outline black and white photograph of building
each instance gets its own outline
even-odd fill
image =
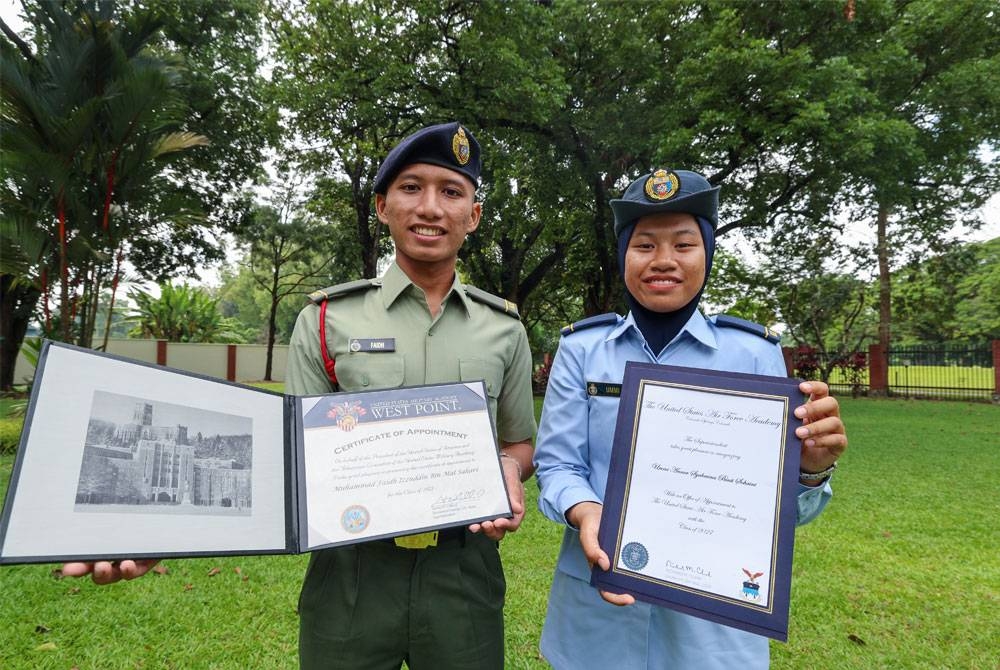
[[[252,507],[252,418],[95,390],[87,432],[75,502],[77,511],[104,511],[150,513],[249,515]]]

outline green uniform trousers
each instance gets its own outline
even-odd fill
[[[498,670],[503,668],[503,606],[506,587],[497,543],[482,535],[465,532],[458,537],[440,542],[439,546],[416,550],[397,547],[390,541],[377,541],[313,552],[300,597],[300,666],[305,670],[399,670],[404,659],[411,670]]]

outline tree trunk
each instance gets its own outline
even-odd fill
[[[10,274],[1,274],[0,279],[0,391],[10,391],[14,383],[15,364],[28,326],[42,292],[35,286],[25,283],[15,284],[15,276]]]
[[[107,351],[107,349],[111,328],[117,289],[119,284],[123,250],[120,243],[116,255],[116,262],[112,279],[110,302],[103,337],[101,351]]]
[[[271,301],[268,322],[268,331],[264,380],[267,381],[272,381],[273,348],[275,343],[276,335],[276,315],[280,299],[278,296],[280,266],[275,264],[272,280],[272,285],[270,293]]]
[[[879,319],[878,336],[880,345],[886,353],[890,345],[891,303],[891,281],[888,243],[886,227],[890,210],[885,206],[880,206],[878,211],[877,224],[877,253],[879,276]]]
[[[891,335],[890,331],[891,317],[891,285],[888,241],[886,228],[889,214],[889,207],[880,204],[877,219],[877,254],[879,270],[879,321],[878,332],[882,369],[888,371],[889,367],[889,355]]]
[[[62,194],[60,194],[57,207],[59,245],[60,271],[60,314],[61,336],[63,342],[71,343],[70,335],[72,318],[69,294],[68,262],[65,201]]]

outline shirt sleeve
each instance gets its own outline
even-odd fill
[[[824,485],[812,487],[800,483],[797,495],[797,508],[796,525],[803,525],[815,519],[825,508],[833,493],[828,481]],[[783,376],[788,376],[779,344],[775,346],[778,355],[776,360],[768,359],[768,374]],[[799,421],[793,415],[792,421]]]
[[[803,525],[815,519],[824,509],[832,495],[832,490],[828,481],[820,486],[810,487],[800,483],[797,500],[797,512],[796,525]]]
[[[328,393],[335,391],[326,373],[320,347],[318,322],[319,308],[314,304],[309,304],[298,315],[291,338],[287,356],[285,387],[286,393],[297,395],[306,395]]]
[[[529,440],[535,435],[536,427],[531,379],[531,356],[526,334],[523,327],[518,322],[512,354],[504,374],[504,379],[497,403],[498,437],[503,441],[512,443]]]
[[[539,508],[546,517],[558,523],[569,525],[565,517],[566,511],[574,505],[585,501],[600,502],[601,498],[590,485],[588,405],[584,379],[583,354],[564,341],[559,347],[550,372],[535,450],[536,477],[540,488]]]

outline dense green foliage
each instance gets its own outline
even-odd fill
[[[258,173],[268,137],[261,99],[262,88],[255,51],[259,29],[260,3],[254,0],[200,6],[178,0],[152,0],[142,3],[77,0],[60,3],[29,0],[21,4],[30,28],[21,37],[3,24],[2,152],[5,171],[0,196],[3,206],[0,230],[4,245],[2,277],[4,312],[1,386],[9,388],[13,358],[27,322],[35,315],[50,335],[87,346],[93,342],[101,293],[111,291],[110,307],[128,267],[142,279],[165,279],[220,257],[221,251],[212,233],[231,225],[241,197],[233,192]]]
[[[3,227],[19,225],[0,280],[5,323],[26,324],[33,312],[54,329],[78,329],[87,343],[106,289],[114,291],[129,266],[135,278],[165,281],[221,256],[221,232],[238,232],[252,210],[251,184],[268,156],[282,175],[298,174],[297,210],[280,223],[307,222],[324,228],[314,259],[289,262],[319,273],[288,290],[297,292],[378,273],[392,246],[372,212],[372,183],[378,163],[401,137],[427,123],[458,119],[474,130],[484,147],[483,223],[461,251],[462,278],[519,304],[535,348],[551,351],[557,327],[588,314],[623,308],[609,201],[632,179],[658,165],[699,170],[722,189],[719,245],[734,257],[738,244],[750,244],[766,261],[751,274],[720,261],[714,282],[751,287],[715,303],[769,324],[785,321],[795,338],[834,352],[871,336],[876,323],[887,333],[893,268],[947,250],[947,233],[955,223],[980,225],[972,213],[1000,184],[1000,18],[991,0],[877,0],[845,6],[843,0],[794,0],[776,12],[769,1],[689,0],[629,4],[583,1],[458,3],[441,1],[238,0],[208,4],[175,0],[27,2],[31,28],[24,40],[4,30],[5,66],[17,76],[4,76],[5,156],[12,158]],[[899,317],[925,323],[895,326],[906,342],[974,323],[988,325],[962,337],[990,338],[996,304],[970,283],[920,293],[900,289]],[[281,338],[289,307],[271,281],[266,314],[245,316],[264,342]],[[27,133],[29,103],[55,108],[72,132],[7,143]],[[249,231],[242,261],[261,280],[264,233]],[[117,53],[81,74],[68,65],[92,62],[83,38]],[[156,154],[147,148],[164,134],[202,146]],[[821,319],[813,318],[801,298],[822,289],[829,300]],[[876,229],[875,239],[848,244],[847,221]],[[259,304],[259,295],[229,298],[238,287],[229,284],[225,306]],[[128,108],[140,113],[127,142],[113,132],[129,119]],[[4,360],[22,335],[16,329],[0,338]],[[47,83],[15,96],[18,76]],[[937,310],[951,300],[960,306],[946,326]],[[60,193],[66,202],[65,234],[59,232]],[[36,144],[56,160],[29,160]],[[92,27],[61,41],[56,37],[76,25]],[[855,290],[879,276],[878,292]],[[53,22],[59,11],[73,20]]]
[[[796,532],[789,643],[772,643],[772,669],[797,670],[807,664],[841,670],[948,668],[989,669],[995,665],[992,626],[999,569],[993,557],[998,501],[988,497],[971,506],[954,481],[962,481],[971,490],[989,490],[993,473],[1000,467],[1000,453],[982,449],[994,436],[1000,408],[989,405],[844,399],[842,404],[852,443],[834,479],[835,496],[821,517]],[[293,668],[297,665],[295,603],[307,559],[303,555],[166,561],[167,575],[152,574],[132,583],[97,588],[87,580],[58,580],[50,566],[4,566],[0,573],[0,665],[12,669],[98,667],[110,670],[140,667]],[[538,654],[538,640],[562,529],[537,513],[537,487],[528,484],[529,513],[521,529],[502,543],[508,586],[506,610],[507,668],[540,669],[547,667]],[[0,456],[0,494],[11,473],[12,458]],[[904,477],[906,486],[887,486],[891,477]]]
[[[246,341],[245,333],[240,332],[240,324],[233,319],[223,317],[218,307],[218,300],[210,296],[203,288],[185,285],[160,284],[158,295],[137,289],[130,291],[130,298],[137,304],[133,318],[135,325],[129,334],[135,337],[159,339],[175,342],[223,342],[238,343]]]

